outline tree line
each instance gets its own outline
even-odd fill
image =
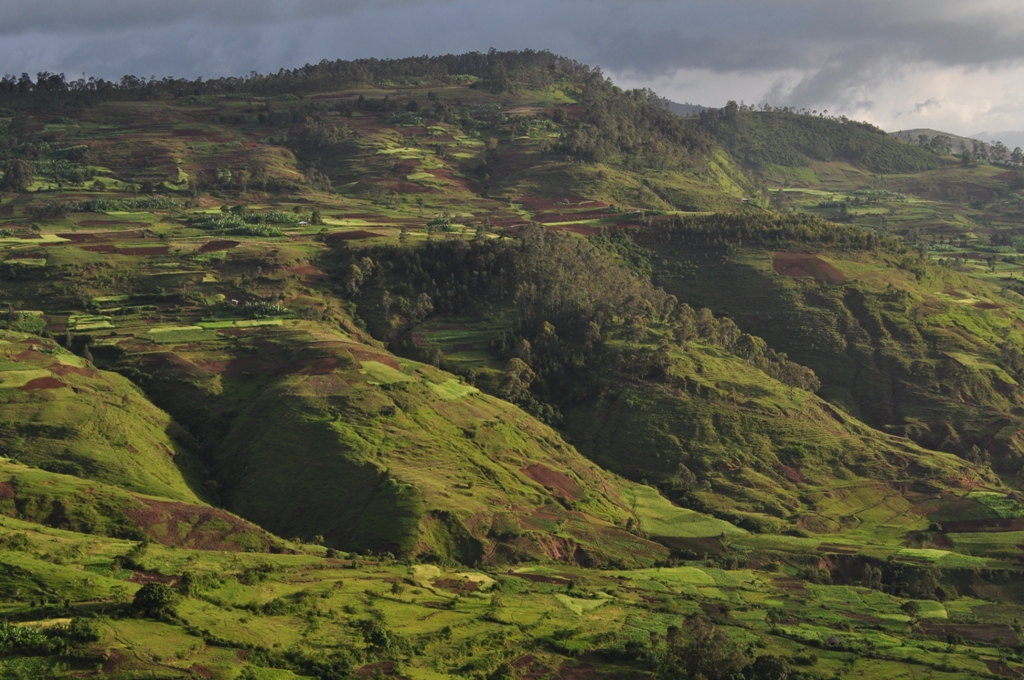
[[[820,385],[814,373],[769,348],[764,340],[742,332],[730,318],[716,318],[708,308],[695,310],[656,286],[644,274],[643,258],[632,252],[640,247],[609,246],[609,240],[587,240],[531,224],[512,239],[432,240],[420,247],[384,246],[358,251],[343,249],[335,255],[333,273],[378,337],[384,338],[394,350],[443,366],[444,358],[437,348],[417,347],[413,332],[428,316],[476,313],[484,305],[506,305],[513,317],[508,329],[491,337],[491,349],[504,365],[503,379],[491,390],[549,422],[557,422],[561,408],[596,396],[610,372],[632,379],[671,380],[672,353],[695,341],[719,346],[788,386],[815,391]],[[621,256],[631,253],[632,265]]]

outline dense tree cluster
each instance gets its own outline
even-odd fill
[[[708,309],[694,310],[654,285],[640,272],[649,271],[639,246],[621,237],[587,240],[531,224],[516,239],[431,241],[421,248],[385,247],[346,254],[336,267],[336,276],[378,331],[398,351],[416,352],[412,330],[431,313],[450,315],[477,311],[482,304],[509,304],[515,316],[509,329],[492,337],[492,348],[505,364],[504,380],[496,387],[498,394],[547,420],[557,420],[558,409],[593,396],[610,370],[633,379],[666,379],[670,376],[671,352],[695,340],[719,346],[791,387],[815,391],[820,385],[814,373],[767,347],[762,339],[744,333],[728,318],[717,319]],[[439,365],[443,359],[436,350],[421,358]]]
[[[941,162],[939,157],[927,149],[897,140],[875,126],[842,118],[808,115],[782,110],[754,111],[741,108],[733,101],[721,109],[708,109],[692,120],[694,125],[719,142],[740,162],[754,169],[765,169],[773,165],[804,167],[815,161],[847,160],[862,165],[872,172],[885,173],[909,173],[937,168]]]
[[[712,140],[698,128],[688,124],[669,110],[662,99],[650,90],[635,90],[624,92],[615,86],[598,71],[588,74],[582,84],[582,94],[578,102],[586,108],[583,118],[567,126],[554,150],[558,153],[584,162],[601,162],[618,158],[642,167],[667,167],[684,165],[691,154],[706,152],[713,146]]]
[[[39,98],[54,94],[77,93],[92,99],[142,99],[232,94],[266,96],[326,91],[364,84],[382,84],[396,81],[419,80],[431,82],[448,82],[467,77],[476,79],[495,93],[524,87],[539,87],[558,75],[578,76],[590,73],[588,67],[545,50],[539,51],[529,50],[500,52],[493,49],[486,53],[474,52],[457,55],[428,56],[393,59],[327,60],[269,74],[252,73],[247,76],[189,80],[176,78],[150,79],[127,75],[114,82],[94,77],[68,82],[64,74],[39,73],[34,81],[28,73],[0,78],[0,102],[29,97]]]
[[[705,248],[709,247],[730,249],[746,246],[778,246],[786,244],[812,244],[862,250],[884,249],[897,251],[904,249],[899,239],[862,228],[856,225],[834,223],[817,217],[800,214],[784,215],[768,212],[760,212],[751,214],[721,213],[710,215],[680,216],[669,222],[662,222],[649,231],[650,237],[663,243]]]

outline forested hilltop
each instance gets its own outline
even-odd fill
[[[49,73],[0,79],[0,678],[443,678],[656,678],[1017,677],[1024,672],[1021,643],[1024,326],[1022,169],[1015,157],[894,139],[871,125],[811,112],[729,105],[682,119],[650,90],[623,91],[596,69],[541,50],[330,62],[238,78],[77,80]]]

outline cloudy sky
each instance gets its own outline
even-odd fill
[[[677,101],[719,106],[730,99],[801,106],[871,121],[889,130],[930,127],[960,134],[1024,129],[1024,3],[1020,0],[543,0],[74,0],[0,0],[0,72],[13,73],[46,71],[114,78],[122,75],[204,77],[274,71],[324,59],[402,56],[497,49],[546,48],[601,68],[623,87],[648,86]]]

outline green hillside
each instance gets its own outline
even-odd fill
[[[0,679],[66,677],[253,679],[394,677],[493,680],[626,678],[730,680],[1017,677],[1024,672],[1022,633],[1024,340],[1024,173],[1011,162],[901,142],[866,124],[822,115],[734,106],[680,119],[651,91],[622,91],[595,69],[544,51],[330,62],[233,80],[140,79],[0,90],[0,599]]]
[[[717,235],[727,222],[706,220],[647,234],[641,240],[662,254],[659,282],[682,299],[730,315],[799,362],[812,367],[822,382],[821,395],[872,425],[911,437],[925,446],[945,450],[976,461],[996,460],[998,470],[1013,473],[1021,467],[1015,424],[1021,399],[1014,348],[1022,341],[1016,323],[1022,310],[1015,294],[923,260],[915,251],[859,252],[790,239],[754,248],[758,237],[747,238],[752,247],[726,252],[704,241],[695,249],[695,235],[703,230]]]
[[[119,375],[95,369],[90,363],[59,346],[56,342],[23,333],[0,331],[0,448],[6,456],[50,471],[81,476],[138,492],[197,503],[201,475],[195,457],[179,442],[188,435],[165,414],[153,406],[131,383]]]

